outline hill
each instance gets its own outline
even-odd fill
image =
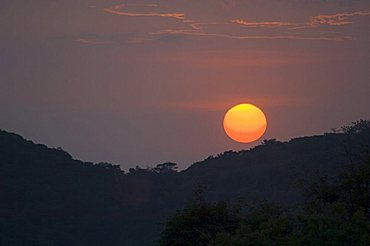
[[[162,229],[166,219],[191,199],[193,191],[198,185],[203,185],[208,199],[213,201],[224,200],[235,201],[241,197],[250,202],[260,199],[265,199],[290,208],[302,201],[302,188],[297,185],[300,180],[313,178],[316,173],[334,175],[348,162],[348,153],[354,153],[363,146],[370,143],[369,128],[359,127],[361,123],[344,129],[344,133],[328,133],[323,135],[297,138],[286,142],[269,140],[252,149],[238,152],[227,151],[214,157],[210,157],[194,164],[184,171],[176,172],[173,163],[164,163],[153,168],[145,169],[138,167],[132,169],[126,174],[117,166],[106,163],[88,163],[73,159],[69,154],[61,149],[53,149],[26,140],[15,134],[0,130],[0,245],[152,245]]]

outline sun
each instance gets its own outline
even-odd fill
[[[238,104],[227,111],[224,117],[223,126],[226,133],[230,138],[238,142],[243,143],[249,143],[257,140],[262,137],[266,130],[267,126],[267,120],[265,115],[262,110],[254,105],[250,104]]]

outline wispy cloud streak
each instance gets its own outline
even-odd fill
[[[176,12],[170,13],[149,12],[148,13],[142,12],[135,12],[125,11],[126,4],[122,4],[120,5],[116,5],[111,7],[105,8],[104,7],[104,11],[108,13],[122,16],[139,17],[164,17],[173,18],[181,20],[185,20],[185,14]],[[152,7],[157,5],[149,5],[152,6]]]
[[[246,35],[234,35],[219,33],[215,33],[197,32],[193,30],[178,30],[166,29],[168,30],[163,30],[156,32],[150,32],[149,35],[177,35],[200,36],[208,36],[215,37],[232,39],[241,40],[270,40],[284,39],[289,40],[302,40],[323,41],[341,41],[352,40],[351,36],[319,36],[315,37],[311,36],[295,35]]]
[[[202,20],[189,19],[184,12],[176,11],[162,12],[158,10],[160,6],[158,4],[142,3],[144,4],[136,3],[134,4],[128,3],[108,7],[103,9],[106,13],[122,16],[135,17],[156,17],[173,18],[186,25],[182,27],[171,28],[155,31],[149,31],[142,36],[132,38],[129,42],[134,43],[140,43],[157,40],[161,40],[161,37],[170,36],[189,36],[225,38],[240,40],[251,40],[255,39],[276,40],[280,39],[293,40],[331,41],[344,41],[353,40],[352,37],[340,32],[333,33],[326,29],[316,29],[317,27],[332,26],[341,26],[353,23],[353,18],[360,16],[370,16],[370,11],[362,11],[338,13],[330,15],[317,15],[309,18],[305,21],[298,22],[294,21],[257,21],[241,19],[232,19],[229,21],[219,21],[205,18]],[[236,32],[227,27],[227,25],[237,25],[248,28],[252,28],[255,30],[253,34],[247,33]],[[131,6],[142,7],[143,9],[138,11],[131,10]],[[320,34],[317,32],[308,31],[308,29],[317,30],[321,30]],[[300,29],[304,31],[299,32],[295,31]],[[207,28],[212,24],[213,28]]]
[[[350,17],[359,16],[366,16],[370,15],[370,12],[356,11],[358,12],[346,13],[339,13],[332,15],[320,15],[312,17],[306,25],[313,26],[328,25],[332,26],[336,26],[345,25],[353,23],[353,21],[351,21]]]
[[[109,44],[113,44],[113,42],[108,40],[99,40],[91,39],[79,38],[74,40],[76,41],[74,42],[82,43],[82,44],[99,45]]]
[[[360,11],[345,13],[339,13],[331,15],[319,15],[311,17],[308,21],[303,23],[295,22],[268,21],[258,22],[253,22],[241,19],[236,19],[230,20],[230,22],[236,24],[247,27],[254,28],[267,28],[290,27],[295,27],[299,28],[310,27],[316,27],[325,25],[332,26],[336,26],[347,25],[353,23],[350,17],[361,16],[366,16],[370,15],[370,12]]]
[[[182,110],[197,111],[220,112],[224,112],[226,108],[230,108],[233,105],[240,103],[253,102],[257,103],[258,105],[262,105],[266,108],[284,107],[288,107],[300,105],[307,103],[309,100],[305,98],[288,97],[274,96],[268,97],[249,97],[227,99],[209,100],[201,100],[182,102],[169,102],[161,105],[162,108],[174,109],[176,110],[180,109]]]
[[[298,25],[297,23],[287,22],[281,22],[277,21],[271,22],[252,22],[240,19],[230,20],[231,23],[235,23],[243,26],[256,28],[261,27],[269,27],[267,28],[279,27],[294,26]]]

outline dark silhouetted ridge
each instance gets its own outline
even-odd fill
[[[299,181],[315,175],[315,173],[333,175],[348,162],[346,153],[355,151],[365,144],[370,144],[369,130],[344,133],[330,133],[317,136],[296,138],[286,142],[267,140],[252,149],[238,152],[229,151],[193,164],[186,170],[177,173],[174,163],[162,163],[153,168],[133,168],[126,174],[115,165],[104,163],[97,164],[75,160],[63,149],[54,149],[25,140],[21,136],[0,130],[0,245],[152,245],[153,240],[157,239],[166,219],[190,200],[195,187],[202,184],[205,188],[206,198],[212,201],[226,200],[235,201],[242,198],[249,202],[264,199],[280,204],[288,208],[302,201],[302,189],[297,185]]]

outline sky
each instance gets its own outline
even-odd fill
[[[124,169],[136,166],[152,166],[167,161],[177,162],[182,169],[195,162],[228,150],[248,149],[266,139],[288,140],[295,137],[323,133],[361,119],[370,119],[370,0],[144,0],[116,1],[110,0],[0,0],[0,129],[17,133],[35,142],[65,149],[75,158],[95,162],[109,162],[120,165]],[[261,140],[251,144],[238,144],[227,137],[222,127],[223,116],[228,109],[237,103],[253,103],[264,111],[268,120],[268,129]]]

